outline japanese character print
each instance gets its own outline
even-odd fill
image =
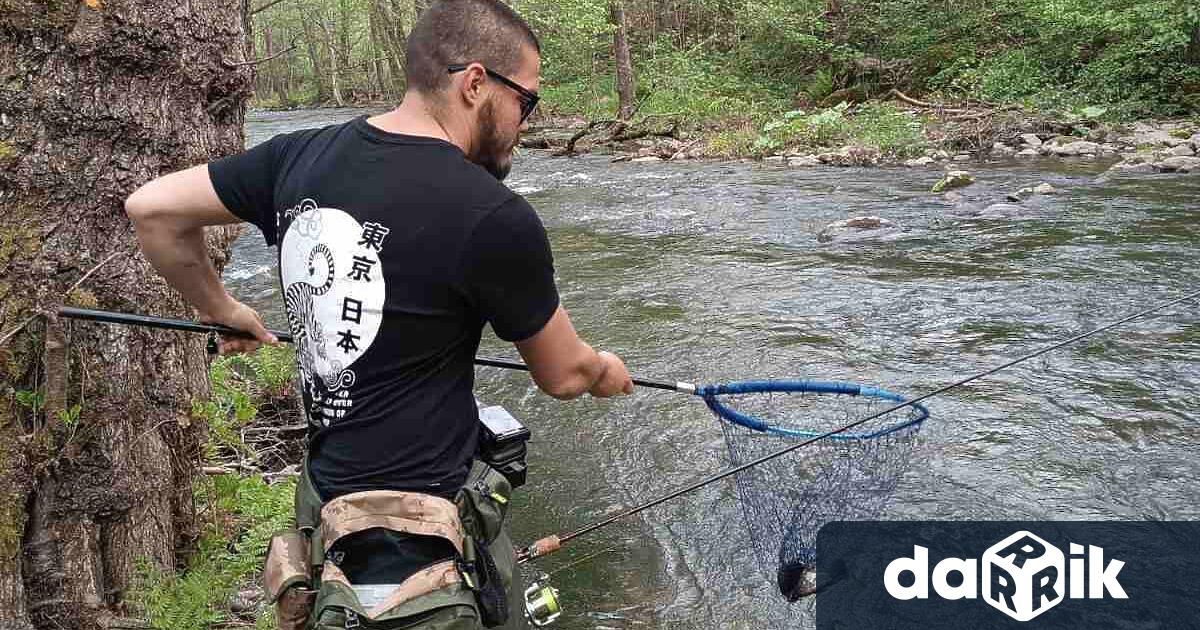
[[[319,207],[314,201],[306,199],[296,207],[280,247],[280,271],[285,290],[286,309],[298,356],[310,418],[326,426],[345,416],[353,405],[352,389],[356,379],[352,365],[369,349],[379,330],[386,292],[379,255],[390,229],[378,223],[359,224],[353,217],[340,209]]]

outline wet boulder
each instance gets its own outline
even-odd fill
[[[1055,144],[1050,147],[1049,152],[1055,155],[1064,157],[1092,155],[1093,156],[1098,154],[1101,150],[1100,146],[1097,142],[1081,141],[1076,141],[1063,144]]]
[[[1181,144],[1167,150],[1167,153],[1176,157],[1189,157],[1197,155],[1195,149],[1189,144]]]
[[[1167,158],[1153,165],[1159,170],[1165,172],[1181,172],[1185,173],[1196,172],[1200,172],[1200,157],[1177,156]]]
[[[1034,148],[1040,147],[1043,143],[1038,135],[1031,133],[1026,133],[1019,136],[1020,141],[1023,145]]]
[[[948,171],[945,177],[944,177],[932,186],[931,192],[936,193],[940,193],[950,189],[964,187],[975,183],[975,178],[966,171],[955,170],[953,171]]]
[[[1047,183],[1042,183],[1033,187],[1024,187],[1013,193],[1006,195],[1006,201],[1017,203],[1036,195],[1049,195],[1054,194],[1058,191],[1053,186]]]
[[[845,236],[868,232],[897,229],[898,225],[887,219],[875,216],[857,216],[830,224],[818,233],[817,238],[819,242],[826,243],[838,240]]]

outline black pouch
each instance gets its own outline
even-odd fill
[[[507,622],[510,614],[507,588],[502,581],[493,557],[485,545],[477,544],[473,538],[468,538],[466,546],[468,571],[472,573],[474,584],[472,589],[478,605],[481,621],[484,626],[490,628],[502,625]]]

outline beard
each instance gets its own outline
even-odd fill
[[[481,107],[477,136],[479,140],[474,150],[468,159],[472,162],[482,167],[495,177],[499,181],[503,181],[511,171],[512,165],[512,153],[513,143],[500,135],[496,125],[494,107],[490,100]]]

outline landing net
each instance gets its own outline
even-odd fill
[[[783,596],[792,603],[815,592],[816,536],[821,525],[834,520],[868,520],[879,516],[908,464],[914,440],[928,413],[920,404],[902,408],[867,421],[847,431],[826,437],[820,436],[893,407],[905,398],[883,390],[846,383],[807,381],[760,381],[703,387],[697,393],[720,419],[732,466],[741,465],[787,447],[819,437],[815,442],[736,474],[734,479],[742,509],[761,566],[773,575]]]

